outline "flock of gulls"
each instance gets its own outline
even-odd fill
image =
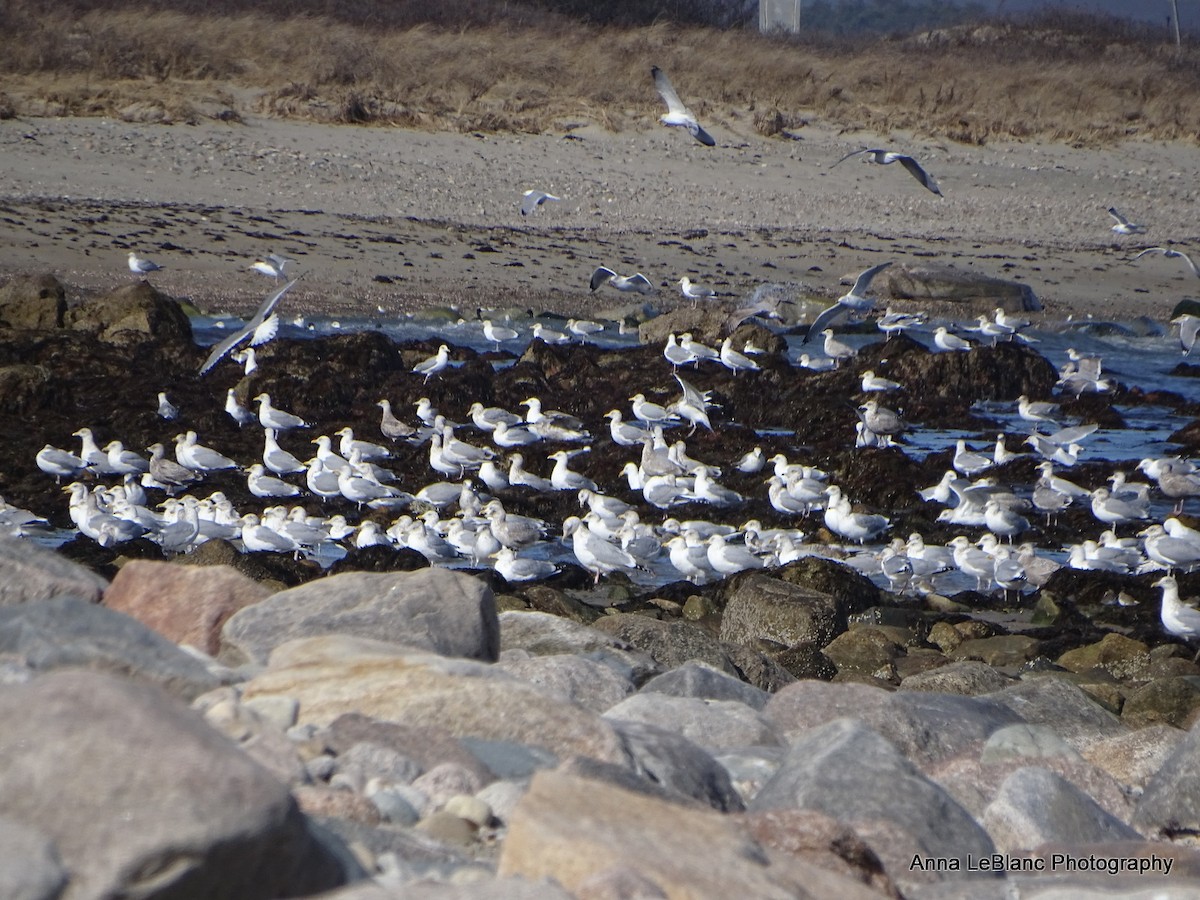
[[[352,547],[385,546],[415,550],[435,565],[491,566],[509,583],[545,579],[573,560],[598,579],[617,573],[660,581],[685,579],[698,585],[749,569],[774,567],[811,554],[837,558],[902,593],[935,592],[955,578],[982,591],[1019,592],[1042,584],[1060,566],[1125,573],[1161,570],[1162,625],[1177,637],[1200,637],[1200,614],[1181,601],[1174,573],[1200,568],[1200,535],[1179,517],[1189,499],[1200,497],[1200,467],[1181,457],[1144,458],[1136,465],[1142,481],[1115,470],[1107,486],[1087,490],[1068,478],[1099,429],[1095,424],[1066,422],[1057,402],[1021,397],[1009,412],[1028,431],[1020,451],[1008,448],[1003,433],[985,450],[958,439],[950,469],[918,496],[939,508],[938,521],[983,533],[977,540],[961,533],[943,545],[928,544],[920,534],[893,535],[887,515],[860,508],[825,470],[758,447],[736,459],[699,460],[690,455],[686,439],[698,429],[713,430],[711,392],[694,384],[716,365],[755,378],[761,349],[727,339],[709,347],[687,333],[668,336],[662,354],[679,388],[678,397],[660,405],[639,392],[605,415],[606,428],[525,397],[518,410],[463,402],[460,408],[440,410],[423,397],[408,416],[380,398],[379,441],[345,427],[329,436],[262,393],[246,408],[229,389],[224,410],[242,427],[262,428],[262,458],[235,461],[188,429],[139,453],[114,438],[101,447],[90,427],[77,430],[78,448],[43,447],[35,463],[68,494],[70,518],[80,533],[107,547],[145,537],[175,555],[214,538],[233,542],[247,553],[285,553],[332,561]],[[876,307],[870,285],[891,261],[863,270],[851,289],[813,319],[801,346],[820,341],[822,354],[802,352],[791,364],[817,371],[854,365],[858,350],[833,330],[838,320],[873,316],[885,339],[925,328],[923,315]],[[857,448],[891,447],[915,428],[887,400],[907,387],[879,372],[863,369],[854,444]],[[930,353],[961,353],[1007,341],[1034,341],[1029,322],[998,309],[969,328],[940,327],[922,334]],[[204,376],[242,345],[249,351],[278,335],[278,305],[297,278],[272,293],[245,325],[215,345],[197,375]],[[508,323],[482,319],[482,337],[496,349],[535,340],[557,343],[588,340],[607,326],[575,319],[556,329],[539,321],[526,336]],[[1075,505],[1089,508],[1098,532],[1055,554],[1028,539],[1039,516],[1049,520]],[[501,498],[514,492],[569,492],[578,498],[579,513],[551,523],[508,511]],[[1113,389],[1100,358],[1068,351],[1057,388],[1066,396]],[[753,475],[785,528],[738,520],[746,497],[721,483],[724,472]],[[717,143],[680,99],[664,71],[654,66],[652,80],[667,109],[660,122],[684,129],[706,147]],[[600,486],[586,470],[587,453],[600,440],[628,449],[621,483]],[[910,154],[860,147],[832,164],[858,156],[882,166],[897,162],[924,188],[941,197],[937,181]],[[248,492],[264,503],[256,511],[238,510],[222,492],[203,487],[213,472],[244,473]],[[644,294],[656,291],[649,277],[598,267],[588,286]],[[418,452],[428,457],[429,483],[401,486],[387,464],[397,454]],[[1033,485],[1008,485],[992,471],[1025,454],[1037,457],[1040,476]],[[411,377],[428,384],[453,364],[451,345],[442,343],[436,353],[412,367]],[[36,515],[9,506],[0,517],[14,533],[45,524]],[[716,293],[684,276],[678,282],[683,297],[695,304],[713,302]],[[273,254],[248,267],[279,282],[290,260]],[[561,198],[532,189],[519,202],[522,216]],[[1110,207],[1115,235],[1139,235],[1147,230]],[[315,515],[309,509],[336,498],[351,504],[356,514]],[[163,267],[130,251],[129,271],[143,278]],[[1182,352],[1190,352],[1200,319],[1179,319]],[[1200,277],[1186,253],[1152,246],[1135,255],[1180,258]],[[180,416],[166,393],[159,393],[157,413],[167,425]],[[629,500],[638,496],[662,518],[646,522]],[[539,475],[524,466],[536,456],[546,460]],[[1169,516],[1155,514],[1162,497],[1174,505]],[[813,539],[822,525],[835,542]]]

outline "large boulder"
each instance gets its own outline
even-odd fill
[[[53,274],[37,275],[16,275],[0,288],[0,325],[21,329],[49,329],[62,328],[67,307],[65,288]]]
[[[577,754],[626,765],[629,758],[614,728],[600,716],[485,664],[415,652],[379,641],[335,635],[294,641],[279,648],[272,656],[271,667],[245,684],[243,696],[248,703],[264,697],[289,697],[299,702],[299,722],[326,726],[345,714],[354,713],[415,728],[442,727],[455,737],[511,742],[544,748],[561,758]]]
[[[187,701],[220,686],[221,682],[195,657],[129,616],[71,596],[62,596],[40,602],[0,608],[0,652],[17,654],[35,671],[82,667],[125,675],[160,686],[175,696]]]
[[[678,805],[596,781],[555,772],[539,772],[512,815],[499,862],[498,874],[532,879],[551,878],[577,896],[753,897],[765,900],[819,897],[876,898],[880,895],[850,877],[823,870],[789,854],[769,854],[730,816]],[[599,879],[616,879],[618,872],[625,883],[637,882],[635,891],[587,893],[588,885]]]
[[[177,302],[145,282],[140,282],[121,287],[68,310],[64,320],[67,327],[94,334],[103,341],[118,344],[126,344],[151,339],[160,344],[188,345],[192,343],[191,325],[186,314]]]
[[[214,657],[219,653],[221,631],[226,621],[240,609],[263,600],[272,593],[270,589],[227,566],[196,567],[146,560],[131,560],[122,567],[104,594],[103,605],[130,616],[177,644],[188,644]]]
[[[76,598],[91,603],[98,602],[108,583],[102,577],[54,552],[43,548],[27,540],[5,537],[0,539],[0,607],[47,600],[63,596]]]
[[[811,731],[794,741],[777,772],[749,804],[750,810],[799,809],[818,811],[856,829],[892,872],[914,872],[913,859],[955,859],[961,872],[969,871],[969,860],[989,856],[995,849],[989,836],[942,787],[929,780],[886,739],[854,719],[839,719]]]
[[[1042,304],[1028,285],[925,262],[905,262],[890,267],[879,274],[873,283],[876,290],[897,299],[947,302],[966,307],[956,313],[971,315],[1001,307],[1007,311],[1040,311]]]
[[[269,898],[309,893],[342,885],[352,874],[347,852],[337,852],[331,839],[317,837],[282,784],[199,717],[153,686],[106,674],[65,672],[48,674],[25,685],[0,689],[0,717],[9,732],[19,728],[20,740],[0,741],[0,805],[6,816],[51,838],[71,879],[67,898],[130,897],[182,898]]]
[[[445,655],[489,661],[498,659],[500,638],[493,593],[483,581],[463,573],[432,567],[411,572],[391,573],[348,573],[326,577],[278,593],[233,615],[225,624],[222,635],[222,660],[236,665],[245,661],[265,663],[272,650],[285,642],[315,636],[343,634],[390,642]]]

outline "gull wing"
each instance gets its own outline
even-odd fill
[[[829,167],[831,169],[850,158],[860,154],[871,152],[870,148],[861,148],[852,151],[843,156]]]
[[[559,201],[561,198],[539,190],[529,190],[524,193],[524,198],[520,208],[521,215],[527,215],[537,208],[540,204],[546,201]]]
[[[884,269],[892,265],[892,261],[888,261],[872,267],[864,271],[858,276],[852,289],[851,294],[860,295],[868,289],[872,281],[877,274]]]
[[[809,326],[802,343],[808,343],[813,336],[821,334],[833,320],[849,311],[849,306],[838,301],[825,309],[817,316]]]
[[[237,332],[215,345],[209,356],[199,370],[198,375],[203,375],[231,350],[245,339],[252,335],[272,312],[279,301],[300,279],[296,278],[272,295],[268,296],[252,318]]]
[[[683,104],[666,74],[658,66],[653,66],[651,72],[657,91],[671,114],[693,117],[691,111]]]
[[[631,284],[635,286],[635,290],[641,293],[653,292],[654,288],[653,284],[641,273],[635,273],[629,280]]]
[[[277,313],[272,313],[256,328],[251,337],[250,342],[251,346],[258,346],[271,340],[277,335],[279,326],[279,317]]]
[[[610,279],[616,276],[617,273],[606,267],[601,266],[595,269],[591,276],[589,285],[591,291],[595,291]]]
[[[1127,219],[1114,207],[1110,207],[1106,210],[1112,218],[1120,225],[1128,226],[1130,224],[1128,219]]]
[[[928,174],[913,157],[905,155],[898,155],[896,158],[909,173],[923,186],[936,195],[943,196],[938,185],[932,176]]]
[[[688,125],[688,130],[697,141],[706,146],[712,147],[716,145],[715,139],[695,121]]]

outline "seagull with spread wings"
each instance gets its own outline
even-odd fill
[[[849,312],[869,312],[874,308],[875,300],[864,295],[878,272],[892,265],[891,260],[872,267],[860,273],[850,291],[842,296],[832,305],[821,312],[814,320],[804,338],[802,343],[807,343],[814,336],[822,333],[836,317]]]
[[[630,276],[623,276],[604,266],[600,266],[595,269],[591,276],[590,283],[590,290],[595,291],[606,283],[617,290],[623,292],[635,292],[644,294],[654,292],[654,286],[641,272]]]
[[[663,125],[686,128],[697,141],[707,146],[715,146],[717,142],[699,124],[690,110],[683,104],[666,74],[656,66],[652,66],[651,72],[656,88],[668,110],[665,114],[660,115],[659,119]]]
[[[560,202],[562,198],[553,195],[543,191],[533,189],[524,191],[520,211],[521,215],[527,216],[547,201]]]
[[[1181,258],[1196,277],[1200,277],[1200,270],[1190,256],[1183,252],[1169,248],[1163,247],[1152,247],[1143,250],[1130,260],[1135,261],[1145,256],[1152,254],[1160,254],[1167,258]]]
[[[249,338],[255,337],[260,328],[266,323],[280,300],[300,279],[296,278],[287,284],[282,289],[267,297],[251,319],[247,321],[243,328],[223,340],[215,346],[197,374],[203,375],[236,346]],[[274,329],[269,326],[264,330],[274,337]],[[277,329],[278,319],[273,320]],[[259,343],[270,338],[265,336]]]
[[[939,187],[935,180],[912,156],[884,149],[860,148],[847,154],[829,167],[832,168],[851,157],[861,154],[867,154],[866,159],[873,163],[884,165],[898,162],[923,186],[939,197],[943,196]]]
[[[1110,229],[1117,235],[1122,235],[1141,234],[1146,232],[1146,226],[1142,224],[1133,223],[1122,214],[1114,207],[1110,207],[1106,210],[1113,219],[1115,223]]]

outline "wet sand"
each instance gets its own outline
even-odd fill
[[[659,287],[658,306],[681,303],[676,284],[684,273],[730,297],[743,297],[764,281],[802,284],[815,296],[837,297],[843,277],[886,259],[931,261],[1030,285],[1050,316],[1149,317],[1164,321],[1182,298],[1200,293],[1200,283],[1179,261],[1153,257],[1127,262],[1143,246],[1196,241],[1200,150],[1184,143],[1140,142],[1099,149],[1031,142],[970,147],[897,135],[841,134],[810,124],[796,140],[762,138],[751,129],[714,128],[720,146],[705,149],[681,131],[657,127],[614,134],[589,125],[544,135],[437,134],[386,128],[341,127],[251,118],[245,124],[137,125],[106,119],[31,119],[0,122],[0,275],[54,271],[78,298],[128,282],[125,253],[134,248],[167,267],[151,279],[161,289],[206,311],[242,311],[256,304],[271,285],[246,267],[268,251],[292,257],[305,277],[289,301],[298,312],[407,311],[429,306],[513,307],[592,315],[627,299],[607,289],[592,296],[586,282],[595,265],[643,272]],[[852,161],[828,168],[848,150],[865,145],[905,147],[935,175],[946,197],[934,197],[897,165],[883,167]],[[1116,239],[1106,209],[1111,204],[1150,228],[1146,234]],[[564,197],[524,218],[517,212],[522,190],[536,187]]]

